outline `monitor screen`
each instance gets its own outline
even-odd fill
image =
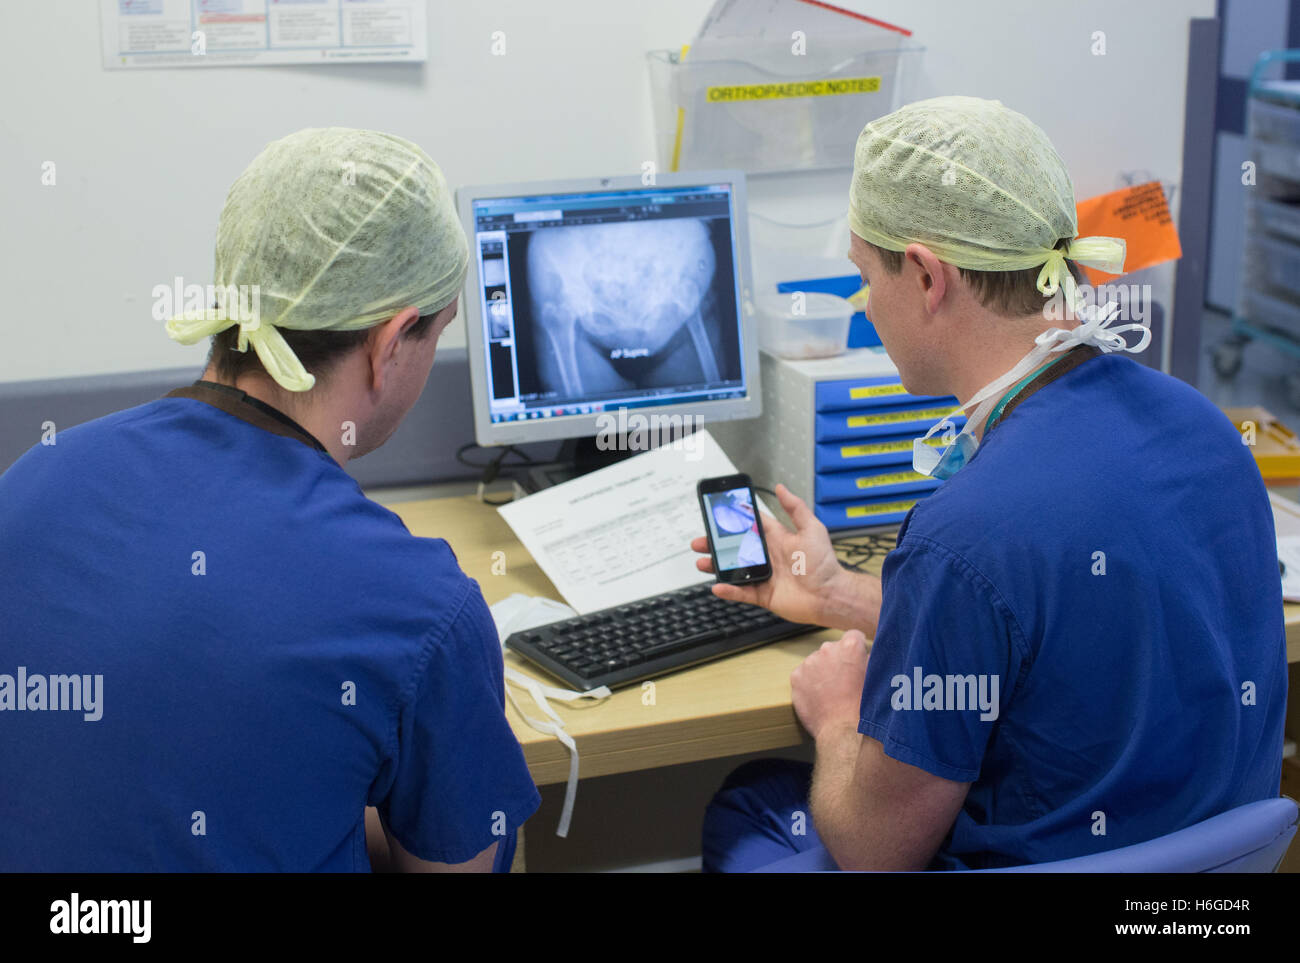
[[[478,192],[463,205],[475,266],[466,296],[475,300],[477,311],[466,311],[471,339],[483,346],[475,406],[491,426],[543,419],[575,419],[573,435],[596,414],[622,408],[681,406],[748,398],[736,220],[741,213],[733,182],[488,196]]]

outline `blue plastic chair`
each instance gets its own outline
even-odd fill
[[[1186,828],[1149,841],[1086,856],[1038,864],[971,872],[1095,873],[1195,873],[1207,872],[1268,873],[1275,872],[1298,828],[1300,808],[1295,801],[1286,796],[1249,803]],[[839,871],[824,847],[817,847],[756,869],[760,873],[791,873]]]

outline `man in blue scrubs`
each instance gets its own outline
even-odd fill
[[[1286,687],[1285,642],[1272,517],[1260,474],[1234,426],[1196,390],[1123,356],[1146,345],[1147,335],[1088,308],[1069,260],[1118,271],[1124,249],[1112,238],[1077,238],[1072,186],[1042,130],[996,102],[954,97],[921,102],[867,125],[858,143],[850,211],[851,257],[871,287],[868,311],[909,393],[954,396],[971,412],[969,426],[941,452],[918,445],[915,468],[948,481],[908,513],[879,580],[840,569],[823,525],[783,486],[777,492],[796,530],[768,521],[774,578],[760,587],[716,586],[718,595],[765,606],[790,619],[852,630],[812,655],[792,675],[793,705],[816,746],[815,766],[785,760],[754,762],[733,773],[706,813],[705,869],[738,872],[762,867],[909,870],[1013,866],[1087,855],[1155,838],[1243,804],[1278,795]],[[790,575],[796,551],[806,560]]]
[[[438,166],[413,144],[374,131],[306,130],[271,144],[233,186],[217,231],[218,310],[193,310],[168,326],[180,340],[214,337],[203,379],[154,402],[66,430],[26,453],[0,482],[0,871],[369,871],[364,810],[376,807],[396,869],[426,871],[508,869],[517,829],[540,801],[504,712],[503,666],[497,633],[478,585],[464,574],[445,540],[412,537],[396,515],[366,498],[342,465],[384,443],[418,397],[431,370],[438,338],[455,313],[469,253]],[[231,303],[243,287],[257,292],[259,310],[242,313]]]

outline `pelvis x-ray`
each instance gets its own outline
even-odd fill
[[[717,383],[734,377],[734,340],[723,331],[726,305],[713,293],[720,268],[727,271],[723,282],[729,292],[731,264],[719,265],[710,231],[703,220],[690,218],[563,226],[534,233],[528,242],[527,259],[533,342],[539,392],[574,397],[628,390]],[[735,328],[734,315],[724,323]]]

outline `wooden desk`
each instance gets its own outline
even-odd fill
[[[805,738],[790,703],[789,677],[794,668],[823,641],[840,637],[840,631],[821,630],[656,679],[651,705],[648,692],[639,686],[619,691],[603,703],[578,708],[552,703],[580,747],[582,777],[607,775],[797,745]],[[465,571],[479,583],[490,605],[516,592],[559,599],[557,591],[494,508],[465,496],[401,503],[391,506],[415,535],[447,538]],[[564,783],[568,773],[568,752],[556,739],[530,729],[507,702],[507,713],[536,784]],[[1300,662],[1300,604],[1285,605],[1288,663]],[[554,684],[510,652],[506,664]],[[512,689],[527,710],[532,702],[526,691]]]
[[[552,702],[579,746],[582,778],[639,770],[800,744],[804,737],[791,706],[789,677],[794,668],[822,642],[843,633],[821,630],[657,679],[652,693],[639,685],[618,691],[602,703],[578,707]],[[478,581],[489,605],[516,592],[559,599],[559,594],[495,509],[467,496],[391,505],[415,535],[447,538],[465,572]],[[558,741],[527,726],[508,702],[507,716],[522,745],[529,769],[538,785],[566,782],[569,766],[568,752]],[[559,684],[507,650],[506,664],[553,685]],[[527,693],[515,686],[511,691],[528,712],[533,702]]]

